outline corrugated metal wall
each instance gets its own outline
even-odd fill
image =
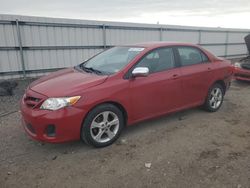
[[[250,30],[194,27],[175,26],[151,24],[142,24],[94,21],[48,18],[7,15],[0,15],[0,79],[22,77],[24,73],[28,76],[37,76],[56,69],[75,65],[79,63],[104,49],[115,45],[126,44],[149,41],[176,41],[189,42],[199,44],[219,56],[230,58],[247,55],[247,51],[244,40],[245,36],[250,33]]]

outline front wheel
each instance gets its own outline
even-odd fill
[[[214,84],[209,90],[204,106],[205,110],[206,110],[210,112],[214,112],[218,110],[221,106],[223,102],[224,98],[224,92],[223,87],[219,84]]]
[[[122,130],[124,126],[124,119],[123,114],[120,110],[120,109],[115,106],[111,104],[105,104],[98,106],[89,112],[82,126],[81,135],[82,140],[86,143],[90,145],[92,145],[96,147],[104,147],[109,145],[113,143],[119,137]]]

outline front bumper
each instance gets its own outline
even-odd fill
[[[237,80],[250,81],[250,70],[248,70],[240,68],[235,68],[234,74],[234,78]]]
[[[64,108],[54,111],[45,110],[41,110],[38,108],[32,108],[28,106],[25,101],[23,97],[21,101],[21,106],[22,124],[27,134],[32,138],[36,140],[44,142],[57,143],[76,140],[80,140],[80,134],[82,122],[87,112],[85,110],[73,107],[68,107]],[[54,126],[54,130],[50,128]],[[52,130],[54,134],[50,134]]]

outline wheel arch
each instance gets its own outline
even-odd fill
[[[125,127],[127,125],[128,117],[127,111],[124,106],[120,103],[115,101],[104,101],[106,102],[102,102],[95,105],[88,111],[82,122],[82,124],[83,124],[86,118],[91,111],[98,106],[106,104],[111,104],[117,107],[122,113],[124,117],[124,123]]]
[[[225,96],[226,89],[226,85],[224,81],[222,80],[217,80],[213,82],[210,86],[207,91],[207,93],[205,97],[204,102],[205,102],[208,96],[208,94],[212,86],[216,84],[220,84],[223,88],[223,93]]]
[[[213,86],[215,84],[220,84],[223,88],[223,94],[225,94],[226,90],[226,85],[224,81],[222,80],[218,80],[216,81],[211,85]]]
[[[223,97],[226,91],[226,85],[224,81],[222,80],[216,80],[216,81],[212,83],[209,89],[203,105],[203,107],[206,111],[210,112],[214,112],[218,110],[222,104],[223,100],[224,97]],[[208,104],[210,102],[208,102],[210,94],[210,93],[212,89],[215,84],[217,84],[221,86],[223,91],[221,92],[223,92],[222,96],[222,100],[220,104],[221,105],[215,108],[216,109],[211,108]]]

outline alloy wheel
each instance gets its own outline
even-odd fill
[[[118,116],[114,113],[110,111],[106,111],[99,113],[93,120],[91,124],[90,129],[91,136],[95,141],[99,143],[103,143],[107,142],[111,140],[115,137],[118,132],[120,123],[119,120]]]
[[[220,88],[216,87],[217,88],[213,88],[210,94],[209,105],[210,103],[211,108],[216,109],[220,106],[222,102],[223,96],[222,90]]]

